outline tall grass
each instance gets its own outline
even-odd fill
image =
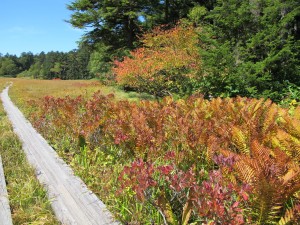
[[[34,170],[30,166],[27,161],[20,142],[13,132],[9,121],[4,112],[1,100],[0,102],[0,153],[2,157],[4,170],[12,213],[12,218],[15,225],[21,224],[50,225],[60,224],[56,219],[51,209],[49,200],[47,198],[46,192],[36,179]],[[1,87],[5,84],[0,83]]]
[[[100,82],[93,80],[43,80],[21,79],[16,78],[6,79],[0,79],[0,86],[2,81],[2,83],[13,82],[13,86],[10,90],[10,97],[13,99],[14,103],[21,107],[28,101],[33,100],[37,100],[45,96],[63,97],[67,96],[74,97],[80,95],[85,98],[89,98],[96,92],[100,90],[102,94],[106,95],[110,94],[114,94],[117,100],[123,99],[127,99],[131,101],[136,101],[140,99],[151,99],[152,96],[143,93],[141,94],[133,92],[125,92],[119,88],[115,86],[103,86]]]

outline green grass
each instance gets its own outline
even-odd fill
[[[23,225],[27,224],[38,225],[51,225],[60,224],[56,219],[51,209],[49,200],[47,198],[46,192],[36,179],[34,170],[30,166],[27,161],[20,142],[17,137],[13,132],[9,121],[3,109],[1,100],[0,102],[0,153],[2,157],[5,176],[8,192],[13,222],[14,225],[22,224]]]

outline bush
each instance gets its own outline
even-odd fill
[[[115,66],[113,70],[116,75],[116,79],[119,84],[123,86],[128,87],[141,92],[146,92],[160,97],[174,93],[182,95],[190,94],[193,88],[193,84],[197,78],[197,72],[201,64],[199,52],[197,45],[198,41],[197,34],[194,28],[190,26],[179,25],[171,30],[165,30],[164,27],[159,27],[155,29],[150,33],[144,35],[142,38],[143,47],[131,52],[131,57],[125,57],[123,61],[115,61]]]

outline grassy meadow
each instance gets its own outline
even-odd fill
[[[92,97],[90,96],[97,91],[101,91],[105,95],[113,93],[117,99],[128,99],[134,101],[143,98],[151,98],[151,96],[146,94],[141,94],[133,92],[127,93],[116,87],[110,86],[105,86],[101,85],[98,81],[94,80],[39,80],[29,79],[7,78],[0,78],[0,84],[4,84],[2,86],[10,82],[13,82],[13,85],[10,91],[10,96],[18,106],[22,106],[24,102],[25,103],[30,100],[37,100],[45,96],[64,97],[68,96],[75,97],[80,95],[86,98]]]
[[[169,97],[156,101],[141,100],[143,96],[125,93],[113,87],[105,87],[94,81],[67,81],[55,80],[49,81],[12,79],[13,85],[10,91],[11,98],[18,105],[35,127],[48,141],[58,153],[111,210],[118,220],[126,224],[170,224],[174,225],[201,224],[296,224],[300,222],[300,107],[294,106],[289,109],[285,109],[269,100],[245,98],[218,98],[207,100],[200,96],[192,96],[184,100],[175,100]],[[10,80],[2,79],[0,84],[4,84]]]

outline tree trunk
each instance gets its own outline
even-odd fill
[[[169,13],[170,1],[169,0],[165,0],[165,22],[168,23],[169,21]]]
[[[133,48],[133,44],[135,39],[135,33],[134,29],[135,27],[134,23],[134,19],[133,19],[129,17],[127,17],[125,21],[125,29],[127,40],[127,47],[132,48]]]

